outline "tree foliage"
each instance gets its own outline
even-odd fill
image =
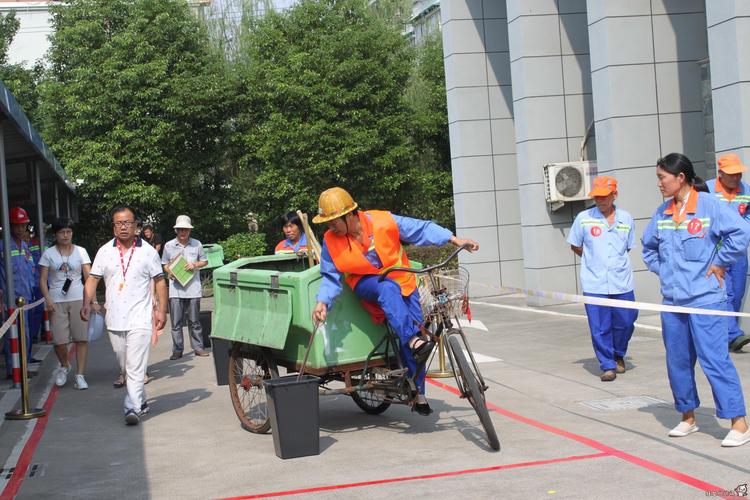
[[[454,227],[451,164],[448,124],[442,40],[440,32],[427,37],[424,44],[418,48],[416,60],[406,94],[412,116],[411,136],[418,152],[415,165],[418,172],[420,194],[417,215],[433,219],[447,227]]]
[[[0,14],[0,65],[5,65],[8,61],[8,51],[12,42],[20,27],[20,22],[16,16],[15,11],[12,11],[5,15]]]
[[[265,236],[259,233],[251,233],[245,232],[232,235],[225,240],[219,242],[224,252],[225,260],[232,261],[242,257],[252,257],[266,254],[267,246]]]
[[[234,144],[239,166],[239,181],[245,187],[246,201],[259,215],[261,226],[267,234],[279,235],[278,216],[292,209],[316,211],[319,192],[336,184],[347,188],[362,206],[404,212],[413,200],[414,147],[410,138],[411,118],[404,96],[412,60],[412,49],[398,30],[370,12],[364,0],[304,0],[287,12],[271,13],[254,21],[243,44],[243,57],[238,63],[241,103],[236,124],[239,133]]]
[[[43,69],[41,64],[37,63],[30,68],[26,68],[22,64],[8,64],[8,51],[20,27],[20,23],[15,14],[15,10],[5,15],[0,14],[0,79],[14,95],[28,117],[33,121],[35,117],[39,99],[37,84],[41,77]]]
[[[211,50],[205,29],[192,14],[184,0],[69,0],[52,8],[54,32],[49,53],[49,72],[40,87],[42,102],[40,109],[44,136],[73,179],[83,179],[78,189],[81,216],[101,239],[110,236],[108,210],[115,205],[127,203],[135,207],[143,217],[169,227],[176,214],[189,213],[196,222],[196,233],[209,242],[218,235],[236,231],[243,218],[230,194],[223,153],[228,112],[231,108],[229,86],[220,55]]]

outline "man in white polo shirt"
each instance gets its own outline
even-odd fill
[[[167,290],[158,254],[150,245],[143,244],[141,239],[136,237],[136,219],[134,211],[130,207],[122,206],[114,209],[112,213],[113,229],[115,237],[98,250],[85,286],[81,318],[87,321],[91,308],[100,308],[95,299],[99,279],[104,278],[106,289],[106,323],[112,345],[123,373],[127,373],[127,391],[124,403],[126,425],[137,425],[148,409],[144,387],[144,378],[148,362],[149,344],[152,339],[152,332],[163,329],[166,319]],[[153,279],[157,305],[155,309],[150,286]]]

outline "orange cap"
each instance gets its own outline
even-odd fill
[[[746,172],[747,168],[742,162],[738,155],[734,153],[729,153],[718,158],[717,163],[719,170],[725,173],[730,174],[736,174]]]
[[[607,196],[612,193],[617,191],[617,181],[615,178],[608,176],[597,176],[593,181],[593,187],[588,195],[589,197],[602,196]]]

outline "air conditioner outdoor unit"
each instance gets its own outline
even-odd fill
[[[591,199],[587,196],[591,189],[591,182],[597,171],[596,162],[584,161],[553,163],[544,165],[544,174],[546,201],[550,203],[552,210],[556,210],[562,207],[565,202]]]

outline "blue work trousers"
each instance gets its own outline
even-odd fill
[[[419,331],[419,326],[423,321],[419,300],[418,290],[406,297],[402,295],[400,285],[392,280],[386,279],[381,282],[377,281],[380,276],[370,275],[359,280],[354,290],[355,294],[361,299],[376,303],[383,309],[386,319],[399,338],[400,352],[402,360],[408,369],[409,375],[413,377],[418,367],[408,344],[409,340]],[[425,386],[424,382],[426,370],[424,366],[415,382],[420,394],[425,394]]]
[[[37,342],[40,340],[39,335],[43,321],[44,307],[44,303],[29,311],[30,313],[28,325],[29,329],[29,335],[33,342]],[[33,291],[33,301],[36,301],[43,297],[39,288],[34,286]]]
[[[628,344],[634,330],[634,323],[638,315],[638,310],[585,304],[594,352],[599,362],[602,371],[613,370],[617,367],[615,357],[624,358],[627,351]],[[584,292],[585,296],[634,301],[634,291],[621,294],[597,294]]]
[[[727,294],[727,300],[728,310],[738,312],[742,310],[742,302],[744,297],[746,285],[748,268],[748,263],[747,258],[742,258],[732,264],[727,270],[724,277]],[[729,322],[728,326],[729,330],[728,343],[731,343],[735,339],[744,333],[739,326],[739,317],[728,318]]]
[[[6,374],[8,377],[12,376],[13,363],[11,349],[11,333],[9,329],[4,336],[4,354],[6,366]],[[28,361],[31,357],[31,339],[30,332],[28,328],[30,321],[30,311],[25,311],[25,324],[26,346],[26,351],[27,367],[28,365]],[[20,323],[17,319],[17,327],[19,330],[19,354],[20,352]]]
[[[697,359],[710,384],[716,408],[716,417],[728,419],[745,415],[744,397],[737,372],[728,352],[728,334],[727,317],[706,315],[662,312],[661,316],[663,337],[666,353],[667,370],[676,410],[682,413],[699,408],[700,404],[695,381],[695,364]],[[704,309],[726,310],[727,306],[725,301],[700,307]]]

